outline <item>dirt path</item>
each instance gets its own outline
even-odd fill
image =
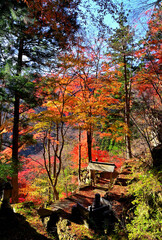
[[[123,212],[123,210],[127,204],[127,193],[128,195],[127,186],[127,182],[130,178],[130,168],[125,165],[127,165],[126,163],[121,172],[115,180],[114,178],[114,182],[111,186],[110,181],[111,180],[105,179],[100,179],[94,187],[90,186],[82,187],[84,188],[80,189],[75,193],[68,198],[62,200],[57,203],[52,204],[50,207],[51,210],[54,211],[60,208],[69,214],[71,213],[72,209],[72,208],[77,202],[84,206],[86,208],[92,204],[96,193],[99,193],[101,197],[105,197],[111,202],[112,206],[113,209],[119,218],[120,218]]]

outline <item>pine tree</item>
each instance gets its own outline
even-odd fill
[[[127,16],[124,11],[123,4],[121,4],[121,8],[118,12],[119,16],[115,18],[118,24],[118,27],[113,31],[113,35],[109,38],[109,48],[112,59],[112,64],[122,72],[122,74],[119,78],[119,80],[123,83],[124,87],[124,98],[125,100],[124,119],[126,126],[127,129],[125,134],[126,154],[126,158],[131,158],[132,156],[131,150],[130,133],[130,106],[131,84],[131,67],[132,55],[133,33],[130,28],[130,27],[127,22]]]

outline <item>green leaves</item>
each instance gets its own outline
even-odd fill
[[[3,180],[7,180],[7,177],[12,176],[13,171],[11,162],[9,161],[11,160],[3,159],[4,160],[0,159],[0,178],[5,179]]]
[[[161,238],[161,235],[160,226],[162,222],[161,205],[162,201],[161,190],[160,176],[160,172],[156,172],[152,170],[146,171],[144,168],[143,170],[139,172],[140,173],[135,176],[139,179],[134,183],[130,185],[129,192],[130,193],[135,196],[135,200],[132,202],[135,207],[134,216],[133,221],[132,219],[131,223],[127,224],[127,229],[129,233],[129,239],[152,239],[152,240]]]

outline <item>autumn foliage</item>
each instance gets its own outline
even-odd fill
[[[129,47],[131,43],[124,41],[132,39],[131,32],[127,31],[127,36],[123,35],[122,49],[119,41],[114,37],[122,33],[129,28],[118,29],[109,42],[105,39],[99,38],[97,43],[89,45],[81,37],[75,38],[74,34],[79,27],[76,20],[79,1],[37,1],[25,0],[16,2],[25,4],[27,13],[23,19],[23,27],[20,36],[21,58],[18,62],[19,66],[14,77],[18,84],[12,89],[6,81],[6,74],[2,74],[0,83],[6,93],[11,92],[11,98],[7,100],[4,96],[0,99],[0,131],[1,141],[0,166],[7,164],[6,176],[13,174],[13,144],[15,137],[12,130],[17,126],[17,152],[16,165],[19,181],[19,201],[35,201],[39,204],[43,201],[58,200],[60,194],[67,197],[78,185],[78,168],[85,169],[90,161],[114,163],[119,170],[125,160],[125,148],[127,136],[130,146],[135,134],[134,127],[135,125],[147,142],[151,151],[153,144],[151,138],[158,135],[157,130],[161,123],[157,116],[161,109],[161,58],[162,54],[160,34],[162,29],[160,24],[161,10],[156,8],[148,23],[147,37],[139,43],[138,50],[130,52],[125,49],[125,43]],[[39,40],[44,48],[41,57],[46,53],[48,44],[53,46],[53,51],[57,49],[57,56],[48,55],[40,62],[36,62],[39,49]],[[27,83],[28,75],[23,68],[32,55],[30,66],[34,62],[42,67],[38,75],[32,68],[32,76]],[[101,140],[105,138],[110,139],[118,146],[116,155],[113,151],[101,150],[107,147],[102,145]],[[38,45],[27,51],[26,47],[34,38]],[[15,123],[14,103],[17,96],[18,101],[17,112],[17,122]],[[3,119],[4,110],[3,103],[9,110]],[[24,86],[28,87],[26,95],[21,92]],[[132,59],[137,59],[132,65],[129,60],[130,54]],[[30,105],[30,94],[33,98]],[[39,151],[35,151],[38,146]],[[30,55],[34,50],[35,53]]]

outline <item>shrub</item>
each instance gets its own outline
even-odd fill
[[[136,177],[137,181],[131,184],[129,188],[129,192],[136,198],[132,202],[135,208],[134,212],[134,216],[130,223],[127,224],[128,235],[129,239],[148,240],[161,239],[161,233],[160,229],[162,221],[161,206],[162,202],[161,187],[160,176],[160,172],[158,172],[154,170],[149,170],[143,169],[139,172],[136,172]]]

